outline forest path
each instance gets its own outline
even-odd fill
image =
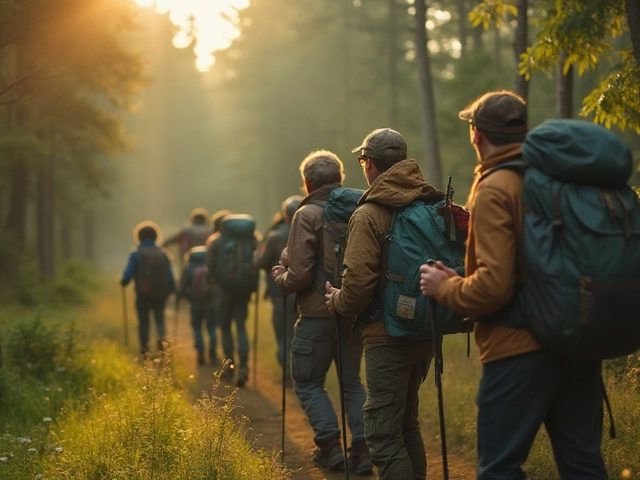
[[[247,438],[254,443],[255,447],[269,453],[282,451],[282,390],[281,373],[274,371],[272,366],[257,364],[257,376],[252,370],[248,383],[237,391],[235,402],[237,414],[247,418]],[[346,478],[345,472],[325,472],[313,464],[311,455],[314,448],[313,433],[306,416],[301,409],[296,396],[292,389],[286,389],[286,404],[284,458],[287,468],[292,471],[291,476],[293,480],[340,480]],[[209,365],[198,366],[188,318],[188,310],[180,311],[180,323],[175,351],[175,356],[181,370],[186,371],[187,375],[194,375],[195,384],[191,390],[197,398],[203,391],[211,392],[215,370]],[[469,480],[475,478],[476,466],[449,451],[448,456],[449,478],[453,480]],[[428,479],[443,478],[441,447],[439,442],[425,440],[428,462]],[[226,384],[222,383],[216,394],[221,395],[234,389],[235,383]],[[375,474],[360,476],[350,474],[351,479],[375,479],[379,477]],[[339,405],[337,395],[331,395],[338,415]],[[251,314],[246,324],[251,333],[252,326]],[[263,335],[262,342],[274,341],[271,335],[267,340]],[[168,320],[174,316],[174,312],[168,310]],[[253,370],[253,357],[250,353],[250,368]],[[259,355],[263,354],[264,347],[259,344]],[[169,331],[172,335],[172,325],[168,325]]]

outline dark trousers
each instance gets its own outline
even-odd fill
[[[479,462],[477,479],[482,480],[518,480],[527,478],[520,467],[526,460],[540,426],[544,423],[552,446],[556,464],[563,480],[604,480],[608,478],[601,454],[603,412],[602,403],[601,363],[596,361],[577,360],[564,357],[545,349],[497,361],[484,365],[476,403],[478,407],[477,429]]]
[[[216,324],[217,310],[216,306],[213,302],[209,303],[205,302],[193,302],[190,304],[191,324],[194,336],[194,346],[199,354],[204,354],[205,348],[205,344],[202,327],[204,322],[209,336],[209,353],[211,361],[215,361],[217,357],[216,351],[217,343]]]
[[[136,296],[136,307],[139,323],[138,329],[141,352],[143,354],[148,353],[148,345],[150,334],[150,312],[153,312],[158,338],[158,350],[162,350],[162,343],[166,338],[164,310],[165,308],[166,299],[162,298],[161,299]]]
[[[237,337],[239,362],[240,368],[248,369],[248,365],[249,343],[246,328],[246,323],[248,312],[248,306],[251,296],[251,292],[238,292],[226,289],[222,289],[220,293],[219,305],[220,325],[222,336],[222,342],[225,359],[229,359],[234,360],[234,351],[235,349],[233,336],[231,328],[233,320],[235,322]]]

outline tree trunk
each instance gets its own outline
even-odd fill
[[[560,56],[556,80],[556,118],[573,118],[573,65],[569,67],[566,76],[563,71],[564,65],[568,55],[565,51]]]
[[[5,229],[14,234],[18,245],[24,252],[26,240],[26,222],[29,181],[29,172],[25,161],[20,155],[16,155],[9,168],[9,194],[8,211],[5,225]]]
[[[458,29],[459,39],[461,46],[461,57],[465,56],[466,50],[466,45],[468,36],[469,24],[468,15],[467,4],[466,0],[457,0],[457,5],[459,20],[458,25]]]
[[[494,52],[493,54],[495,70],[499,75],[502,69],[501,52],[501,39],[500,32],[499,28],[495,28],[493,32],[494,36],[493,38],[494,42],[494,49],[493,47]]]
[[[473,39],[473,50],[476,52],[480,52],[483,47],[483,35],[484,29],[482,25],[479,25],[471,29],[471,35]],[[476,3],[482,3],[483,0],[477,0]]]
[[[71,215],[66,211],[60,207],[59,216],[59,228],[60,250],[61,259],[68,262],[72,255],[72,233],[73,229]]]
[[[55,274],[54,243],[54,159],[50,157],[43,160],[38,173],[37,206],[38,246],[39,262],[40,272],[45,279],[52,279]]]
[[[516,0],[515,3],[517,10],[517,25],[514,42],[514,51],[516,59],[516,66],[520,63],[520,54],[525,53],[528,45],[528,17],[527,13],[528,5],[528,0]],[[514,91],[527,101],[528,97],[529,85],[526,79],[518,73],[519,69],[516,68],[516,74],[514,82]]]
[[[388,0],[389,10],[389,59],[389,82],[390,104],[390,125],[397,129],[399,119],[398,80],[398,50],[397,45],[398,41],[397,26],[397,0]]]
[[[637,0],[625,0],[626,16],[631,39],[634,57],[637,65],[640,65],[640,2]]]
[[[95,263],[95,252],[96,234],[95,215],[94,211],[91,209],[85,212],[84,217],[84,242],[85,256],[90,262]]]
[[[442,188],[442,181],[441,164],[437,129],[435,100],[429,53],[427,48],[426,9],[425,0],[417,0],[415,4],[416,40],[416,57],[418,70],[419,88],[421,100],[421,110],[423,122],[423,133],[425,144],[426,166],[426,180],[437,187]]]

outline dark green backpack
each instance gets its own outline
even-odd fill
[[[329,281],[334,287],[341,288],[341,274],[344,269],[343,259],[347,241],[347,230],[349,219],[357,207],[358,201],[364,192],[363,190],[344,187],[338,187],[331,191],[326,201],[316,203],[324,208],[323,219],[323,256],[318,261],[316,274],[315,289],[320,294],[325,295],[325,282]]]
[[[613,358],[631,353],[640,347],[640,321],[638,306],[640,299],[640,207],[636,193],[626,185],[632,171],[633,163],[629,148],[615,135],[606,129],[587,122],[571,120],[554,120],[546,122],[530,131],[523,144],[522,153],[528,165],[524,177],[524,249],[526,278],[517,296],[524,314],[524,324],[541,344],[557,352],[571,357],[599,359]]]
[[[217,272],[216,280],[223,288],[236,291],[249,292],[256,291],[258,282],[258,272],[253,265],[253,256],[257,243],[255,236],[255,221],[251,216],[242,214],[227,215],[222,225],[220,245],[218,249],[216,265]]]
[[[468,332],[472,329],[471,322],[465,321],[464,316],[439,304],[435,303],[435,331],[432,326],[434,309],[433,299],[423,296],[419,288],[420,274],[419,268],[430,259],[437,260],[464,275],[465,244],[468,212],[444,199],[432,203],[417,201],[394,212],[391,228],[387,237],[386,252],[386,273],[382,288],[382,305],[379,313],[382,317],[388,334],[395,337],[418,335],[431,336],[434,330],[437,335]]]

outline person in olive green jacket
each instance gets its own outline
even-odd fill
[[[373,130],[365,139],[363,144],[352,150],[360,155],[359,161],[369,186],[359,201],[359,206],[350,219],[341,290],[334,288],[327,282],[325,300],[330,311],[335,311],[346,317],[358,315],[362,323],[367,389],[367,398],[364,406],[365,438],[370,451],[373,464],[377,466],[380,479],[426,479],[427,461],[418,419],[418,389],[426,376],[433,355],[432,340],[425,335],[399,338],[390,336],[387,332],[382,318],[378,315],[376,306],[380,296],[379,284],[384,273],[383,258],[383,246],[390,231],[394,209],[406,206],[416,200],[430,201],[443,199],[444,194],[426,182],[416,161],[407,157],[407,147],[401,133],[388,128]]]
[[[526,106],[522,98],[509,91],[494,91],[481,96],[458,115],[470,124],[470,137],[479,161],[468,204],[471,213],[464,278],[442,264],[421,266],[421,289],[424,294],[457,311],[479,319],[475,326],[475,336],[483,366],[479,390],[476,401],[478,408],[477,424],[478,466],[477,478],[483,480],[525,479],[521,466],[526,460],[540,426],[544,423],[552,445],[558,469],[563,479],[603,480],[608,478],[601,454],[602,424],[602,387],[599,362],[571,359],[542,348],[522,324],[522,316],[511,299],[519,283],[524,280],[523,243],[523,180],[521,174],[508,169],[489,171],[507,160],[522,158],[521,145],[528,131]]]

